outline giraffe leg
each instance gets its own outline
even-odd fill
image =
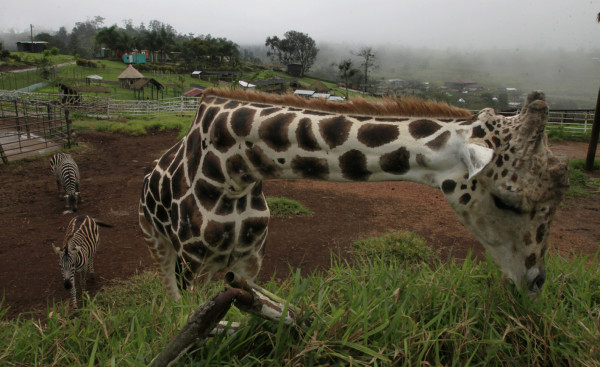
[[[152,257],[158,269],[161,282],[166,290],[168,295],[176,301],[180,300],[181,296],[178,289],[175,271],[176,264],[178,255],[171,242],[157,232],[151,224],[146,219],[140,206],[139,224],[142,230],[144,239],[146,242]]]

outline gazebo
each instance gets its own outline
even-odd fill
[[[120,84],[123,88],[131,89],[131,88],[137,81],[145,78],[143,74],[141,73],[130,64],[118,77]]]
[[[162,84],[152,78],[143,78],[134,82],[130,87],[134,92],[134,96],[138,99],[144,99],[144,89],[150,87],[151,99],[155,99],[154,96],[154,90],[156,90],[156,99],[159,99],[159,91],[162,99],[164,96],[163,92],[164,88]]]

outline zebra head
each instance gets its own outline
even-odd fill
[[[69,251],[69,245],[67,244],[62,248],[53,245],[55,253],[59,255],[59,265],[64,281],[64,289],[69,290],[73,287],[76,268],[77,254],[78,249],[77,247],[71,251]]]

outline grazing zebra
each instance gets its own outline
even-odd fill
[[[67,227],[66,234],[62,248],[53,245],[54,250],[60,257],[59,264],[64,280],[64,288],[71,291],[73,308],[77,309],[76,291],[75,284],[75,273],[78,272],[81,276],[81,286],[82,290],[85,288],[86,278],[89,274],[91,280],[94,278],[94,257],[99,244],[99,233],[98,226],[109,227],[113,226],[95,220],[87,215],[81,215],[72,219]]]
[[[77,212],[77,203],[82,201],[79,189],[79,170],[77,164],[69,154],[65,153],[58,153],[53,155],[50,162],[51,169],[56,181],[59,198],[61,195],[61,186],[63,187],[64,193],[64,197],[66,200],[66,206],[71,208],[73,212]]]

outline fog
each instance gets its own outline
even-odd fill
[[[120,1],[85,2],[70,0],[58,2],[40,2],[36,0],[6,1],[0,14],[0,36],[6,48],[13,49],[16,41],[29,40],[30,24],[34,34],[45,32],[53,34],[62,26],[69,32],[74,25],[99,16],[103,18],[103,26],[132,24],[136,26],[156,20],[172,26],[179,34],[209,35],[230,39],[266,62],[265,38],[276,35],[282,37],[286,31],[293,30],[305,33],[315,40],[320,50],[315,64],[309,73],[329,77],[336,76],[334,64],[350,57],[359,67],[360,59],[352,55],[364,47],[371,47],[375,53],[377,66],[372,75],[375,79],[396,78],[424,81],[440,84],[449,79],[470,79],[487,86],[519,88],[523,90],[542,89],[551,97],[573,99],[580,108],[593,108],[600,80],[600,24],[595,20],[600,8],[591,1],[545,0],[506,0],[499,2],[476,0],[411,0],[401,1],[315,0],[293,1],[269,0],[213,2],[186,1],[149,3],[136,0]]]

